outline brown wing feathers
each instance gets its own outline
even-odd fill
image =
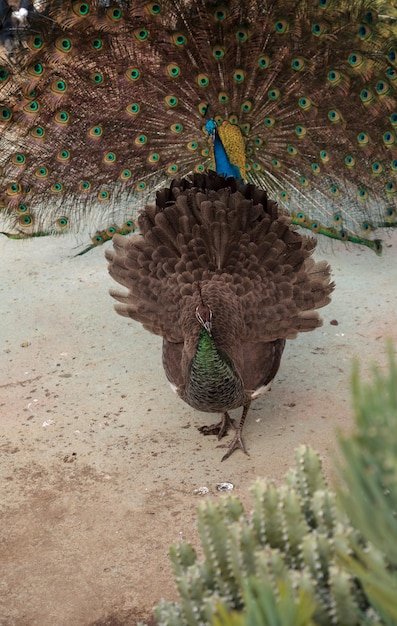
[[[278,338],[292,338],[300,331],[308,331],[322,324],[314,310],[327,304],[333,287],[329,280],[330,270],[326,262],[315,263],[310,257],[315,244],[312,240],[302,236],[291,228],[288,218],[282,215],[278,217],[275,203],[267,201],[266,193],[252,186],[214,175],[208,176],[197,175],[191,180],[174,181],[170,189],[164,189],[157,194],[156,208],[148,207],[140,215],[139,224],[142,234],[128,238],[115,236],[114,251],[107,251],[110,273],[115,280],[129,289],[129,294],[111,293],[121,304],[115,306],[119,313],[141,322],[147,329],[172,341],[182,341],[179,325],[182,304],[186,305],[186,296],[192,297],[198,291],[198,283],[213,284],[212,293],[225,297],[234,295],[241,299],[244,321],[244,341],[271,341]]]

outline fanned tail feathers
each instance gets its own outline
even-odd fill
[[[378,227],[395,224],[397,200],[397,68],[396,11],[390,2],[379,0],[251,0],[247,1],[177,0],[119,2],[47,0],[41,13],[29,25],[23,49],[10,59],[4,51],[0,60],[0,160],[1,174],[0,207],[3,231],[15,237],[88,228],[95,232],[94,243],[134,229],[138,210],[149,196],[171,179],[213,168],[212,147],[204,127],[206,120],[213,117],[228,151],[235,151],[245,180],[267,190],[270,197],[289,213],[294,222],[317,233],[365,244],[379,251],[380,243],[369,234]],[[214,226],[213,236],[219,256],[214,262],[222,265],[227,250],[220,241],[228,235]],[[243,150],[227,124],[241,130]]]

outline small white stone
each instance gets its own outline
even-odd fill
[[[205,486],[202,486],[197,489],[196,488],[193,492],[194,495],[199,495],[201,496],[206,494],[209,492],[209,488]]]
[[[216,487],[218,491],[231,491],[234,489],[234,485],[232,483],[228,482],[220,482],[222,483],[217,483]]]

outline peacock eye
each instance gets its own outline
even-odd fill
[[[36,126],[30,131],[31,135],[35,138],[40,138],[44,137],[45,133],[45,129],[41,126]]]
[[[57,220],[56,224],[59,228],[64,229],[68,227],[69,225],[69,218],[67,217],[61,217]]]
[[[213,57],[217,60],[218,60],[222,59],[225,55],[225,49],[221,46],[215,46],[212,50]]]
[[[245,78],[245,72],[241,69],[234,71],[233,77],[234,81],[239,84],[244,82]]]
[[[91,45],[94,50],[100,50],[103,46],[103,40],[99,38],[96,38],[91,41]]]
[[[171,39],[174,44],[175,45],[180,48],[186,45],[187,41],[187,40],[186,36],[181,33],[175,33],[172,37]]]
[[[180,76],[181,72],[180,68],[177,64],[173,63],[170,63],[172,64],[167,65],[166,72],[169,77],[173,78],[177,78]]]
[[[103,74],[102,74],[98,72],[91,74],[90,78],[93,83],[97,85],[100,85],[104,80]]]
[[[128,68],[128,69],[125,73],[126,78],[132,82],[134,82],[138,81],[141,77],[141,73],[139,69],[134,67],[132,68]]]
[[[117,7],[110,7],[107,11],[107,15],[111,21],[115,21],[116,22],[122,19],[123,16],[123,12],[121,8]]]
[[[132,171],[129,169],[124,169],[120,175],[120,179],[124,181],[125,181],[129,180],[132,176]]]
[[[7,107],[0,107],[0,121],[8,121],[12,118],[12,114],[11,110]]]
[[[146,12],[150,14],[151,15],[159,15],[161,12],[161,4],[152,2],[146,5],[145,8]]]
[[[73,5],[73,11],[77,16],[82,17],[86,17],[90,12],[90,7],[88,3],[84,2],[74,2]]]

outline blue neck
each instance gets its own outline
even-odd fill
[[[217,131],[215,131],[214,150],[216,172],[220,175],[227,177],[232,177],[236,179],[242,179],[239,168],[235,165],[231,163]]]
[[[214,120],[209,120],[206,124],[206,128],[213,142],[214,155],[215,159],[215,167],[217,174],[226,177],[232,177],[236,179],[242,179],[240,171],[238,167],[230,162],[226,151],[220,138]]]

